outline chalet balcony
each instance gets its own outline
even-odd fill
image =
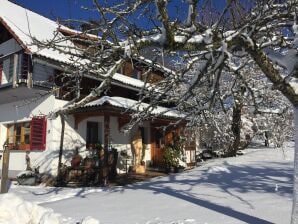
[[[16,53],[4,55],[5,56],[0,56],[0,91],[1,95],[0,100],[0,104],[18,101],[36,97],[40,96],[43,93],[49,89],[45,86],[39,85],[33,86],[33,67],[32,63],[31,56],[21,51]]]
[[[2,56],[0,56],[0,85],[11,84],[15,87],[20,83],[27,83],[32,80],[30,80],[32,76],[33,68],[31,57],[30,55],[21,52],[17,52],[17,53],[10,54]]]

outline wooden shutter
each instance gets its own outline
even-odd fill
[[[0,64],[0,86],[2,84],[2,80],[3,68],[3,61],[1,61]]]
[[[39,117],[33,117],[31,123],[31,131],[30,146],[31,150],[45,150],[46,146],[46,128],[47,122],[46,117],[42,116],[37,116]]]

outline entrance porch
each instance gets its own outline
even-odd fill
[[[152,120],[148,119],[135,127],[128,131],[124,132],[124,127],[129,123],[133,109],[133,105],[138,102],[120,97],[103,97],[98,100],[92,102],[83,107],[78,109],[72,114],[74,118],[74,127],[86,141],[86,149],[91,150],[96,144],[101,144],[104,150],[108,150],[113,148],[117,149],[119,154],[117,166],[118,173],[126,173],[131,169],[137,172],[144,172],[146,167],[152,166],[161,168],[165,168],[164,159],[164,151],[166,146],[173,144],[175,139],[184,135],[184,129],[185,123],[180,122],[178,126],[174,127],[170,125],[180,119],[178,112],[174,111],[163,113],[162,116],[155,117]],[[194,162],[195,152],[195,145],[189,145],[189,139],[185,138],[186,140],[183,149],[183,155],[189,165]],[[159,112],[160,111],[167,108],[158,108]],[[164,127],[169,126],[164,131]],[[186,153],[185,148],[189,153]]]

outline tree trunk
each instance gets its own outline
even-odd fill
[[[228,154],[228,156],[236,156],[236,153],[240,146],[240,142],[241,124],[241,116],[242,104],[240,103],[236,100],[235,103],[235,105],[233,109],[232,123],[232,127],[231,128],[233,133],[234,141]]]
[[[62,158],[63,152],[64,140],[65,124],[65,119],[64,114],[60,113],[62,114],[58,114],[60,115],[61,123],[61,130],[60,141],[59,154],[58,167],[57,180],[57,184],[60,185],[61,185],[62,179],[63,179],[62,176]]]
[[[293,189],[293,198],[292,211],[291,220],[291,224],[297,224],[298,222],[298,181],[298,132],[297,127],[298,129],[298,106],[295,106],[294,108],[295,120],[295,145],[294,164],[294,170]]]

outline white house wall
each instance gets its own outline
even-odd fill
[[[6,125],[11,123],[29,121],[31,120],[33,116],[43,115],[47,115],[52,111],[65,105],[66,101],[58,100],[53,96],[49,96],[44,98],[33,101],[19,101],[12,103],[4,104],[0,105],[0,155],[3,149],[3,146],[7,138],[7,130]],[[46,150],[42,151],[35,150],[30,152],[31,163],[35,166],[40,166],[40,172],[49,171],[53,174],[56,174],[58,163],[58,154],[60,145],[61,131],[61,123],[60,116],[56,118],[47,118],[47,125]],[[76,131],[74,128],[75,124],[73,115],[68,115],[65,120],[65,127],[63,151],[63,162],[68,162],[73,154],[75,148],[79,148],[82,156],[86,156],[89,152],[86,148],[87,121],[101,122],[102,126],[102,130],[99,134],[103,144],[104,134],[104,116],[91,117],[80,122]],[[117,117],[110,117],[110,143],[112,147],[117,149],[119,152],[124,150],[130,155],[132,155],[131,148],[131,137],[135,130],[130,133],[126,134],[119,130]],[[26,168],[25,158],[26,154],[25,151],[17,150],[11,150],[10,157],[10,164],[9,168],[11,177],[15,177],[16,173]],[[145,129],[145,140],[144,144],[146,144],[145,159],[147,165],[150,160],[150,126],[149,122],[144,122],[143,126]],[[120,172],[125,170],[123,164],[119,164]]]
[[[101,142],[102,144],[104,143],[103,140],[104,139],[103,132],[103,124],[104,120],[103,116],[93,116],[95,117],[90,117],[80,122],[78,126],[78,130],[77,131],[81,138],[84,139],[86,139],[87,131],[87,122],[98,122],[100,123],[102,127],[102,131],[99,132],[99,140],[103,141]],[[85,145],[85,140],[84,141],[84,147]]]
[[[61,100],[57,100],[54,96],[48,96],[37,100],[19,101],[12,103],[4,104],[0,105],[0,155],[3,148],[3,146],[7,138],[7,132],[6,125],[11,123],[18,122],[30,121],[33,116],[44,115],[48,115],[49,113],[57,108],[62,107],[66,102]],[[57,118],[55,119],[47,121],[47,126],[46,151],[57,150],[59,145],[60,139],[59,133],[61,129],[61,121]],[[10,157],[10,163],[9,168],[11,172],[10,175],[15,176],[16,172],[22,170],[26,169],[25,158],[25,151],[17,150],[11,150]],[[33,150],[35,151],[30,151],[30,157],[33,165],[37,159],[41,157],[40,156],[44,151]]]
[[[118,117],[111,116],[110,119],[110,143],[109,143],[111,147],[117,149],[118,153],[118,172],[125,172],[124,162],[121,157],[120,152],[122,151],[126,151],[128,155],[132,156],[131,146],[131,142],[132,134],[136,130],[132,130],[130,133],[125,133],[119,129]],[[84,120],[79,123],[77,132],[79,136],[80,141],[78,143],[82,142],[81,152],[84,152],[85,148],[85,142],[87,131],[86,133],[87,127],[87,122],[99,122],[102,126],[102,130],[99,134],[99,139],[101,139],[104,145],[104,116],[93,116],[95,117],[90,117]],[[149,122],[144,122],[145,132],[145,142],[146,147],[144,160],[149,164],[150,159],[151,161],[150,146],[150,126]],[[71,133],[74,133],[74,130],[70,130]]]
[[[116,117],[110,117],[110,142],[111,146],[118,149],[118,151],[126,150],[129,154],[131,150],[130,140],[131,138],[129,134],[123,134],[125,133],[119,131],[118,126],[118,118]],[[82,139],[86,139],[87,129],[87,122],[99,122],[101,125],[102,129],[103,130],[99,132],[99,140],[100,138],[102,144],[104,144],[104,117],[102,116],[93,116],[95,117],[90,117],[84,120],[79,123],[77,132]],[[85,140],[84,143],[85,145]]]
[[[111,146],[118,149],[118,151],[127,150],[129,154],[131,150],[131,144],[130,146],[131,139],[130,134],[126,134],[120,131],[119,132],[118,123],[118,118],[116,117],[110,117],[110,142]],[[90,117],[80,122],[78,126],[78,130],[77,131],[80,136],[82,139],[86,139],[87,129],[87,122],[98,122],[100,123],[102,127],[102,131],[99,132],[99,140],[100,138],[102,144],[104,144],[104,117],[102,116],[93,116],[95,117]]]
[[[129,134],[125,134],[119,131],[118,126],[118,118],[116,117],[110,117],[110,143],[111,147],[116,148],[119,152],[123,150],[127,150],[126,151],[129,155],[133,154],[131,153],[131,149],[130,140],[131,138]],[[78,124],[78,128],[77,132],[80,137],[82,141],[81,154],[83,156],[87,154],[88,150],[86,152],[85,149],[85,140],[83,140],[87,138],[87,122],[97,122],[99,123],[101,127],[99,133],[99,139],[101,142],[103,146],[104,142],[104,117],[102,116],[93,116],[95,117],[90,117],[82,121]],[[118,172],[124,172],[125,169],[124,164],[120,157],[119,156],[118,163]]]
[[[49,96],[49,97],[37,99],[37,100],[32,99],[28,99],[28,101],[19,101],[11,103],[5,104],[1,104],[0,107],[0,124],[4,125],[6,124],[10,124],[16,122],[29,121],[34,116],[42,115],[46,115],[55,108],[54,104],[55,106],[55,99],[53,96]],[[6,132],[1,131],[0,136],[0,150],[3,149],[3,145],[6,139]],[[48,130],[50,130],[51,126],[48,126]]]
[[[125,133],[119,130],[118,118],[116,117],[110,117],[110,143],[112,147],[118,149],[116,150],[121,151],[126,150],[130,155],[131,153],[131,134],[129,133]]]

